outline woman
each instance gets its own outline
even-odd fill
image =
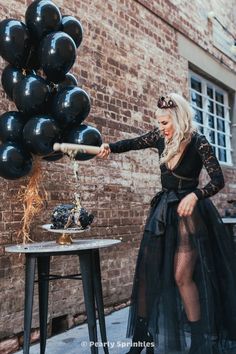
[[[139,354],[146,346],[146,353],[154,353],[154,342],[159,349],[156,353],[186,353],[189,331],[191,335],[191,344],[188,354],[209,354],[236,353],[236,265],[233,240],[226,231],[218,212],[209,198],[225,186],[221,168],[211,146],[204,135],[200,135],[193,127],[191,107],[183,97],[174,93],[165,98],[159,98],[156,115],[159,126],[145,135],[135,138],[102,145],[99,157],[107,158],[110,152],[119,153],[153,147],[159,149],[162,190],[151,200],[151,208],[146,222],[137,260],[133,286],[127,332],[128,336],[133,335],[132,345],[129,354]],[[202,188],[198,188],[198,178],[204,164],[211,181]]]

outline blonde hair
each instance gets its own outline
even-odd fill
[[[171,93],[165,98],[167,102],[170,98],[178,106],[176,107],[166,109],[162,109],[158,108],[155,114],[157,117],[165,115],[169,115],[172,119],[174,131],[173,137],[169,140],[165,139],[165,147],[163,152],[161,155],[160,160],[160,164],[168,162],[171,159],[178,153],[180,152],[180,147],[181,143],[189,143],[191,139],[192,133],[197,130],[193,123],[193,111],[188,101],[186,100],[180,95],[176,93]]]

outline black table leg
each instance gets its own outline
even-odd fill
[[[25,297],[24,318],[24,337],[23,350],[23,354],[29,354],[30,342],[31,329],[32,317],[33,297],[34,293],[34,283],[35,271],[36,257],[31,255],[26,255],[25,281]]]
[[[95,295],[97,307],[101,337],[103,344],[104,352],[105,354],[109,354],[109,351],[107,345],[107,340],[106,329],[104,311],[103,295],[102,288],[101,278],[100,259],[99,251],[100,250],[96,249],[93,252],[93,275],[94,283]]]
[[[82,277],[84,296],[85,305],[87,316],[89,335],[90,342],[91,348],[91,354],[98,354],[98,347],[92,343],[97,343],[97,334],[96,321],[95,302],[94,293],[93,270],[93,266],[92,251],[86,252],[79,254],[80,265],[80,269]]]
[[[47,334],[47,327],[48,305],[48,299],[49,281],[50,257],[51,256],[42,256],[44,257],[39,257],[37,258],[38,266],[38,279],[39,301],[39,308],[40,330],[40,354],[44,354],[45,353]]]

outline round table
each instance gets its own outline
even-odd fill
[[[25,294],[24,317],[24,333],[23,354],[28,354],[30,349],[30,335],[31,329],[35,274],[35,268],[37,263],[38,275],[36,282],[38,282],[39,296],[40,341],[40,354],[44,354],[46,349],[47,327],[48,301],[49,281],[59,279],[75,279],[82,280],[85,305],[87,316],[90,343],[96,343],[91,346],[91,354],[98,354],[96,319],[96,308],[97,308],[101,337],[105,354],[109,354],[107,343],[103,300],[101,278],[100,260],[99,249],[114,246],[121,242],[120,240],[108,239],[75,239],[71,245],[60,245],[53,241],[25,244],[20,244],[6,247],[6,252],[17,253],[24,253],[26,258],[25,273]],[[63,276],[50,274],[50,256],[60,256],[62,255],[78,255],[80,264],[80,273]]]

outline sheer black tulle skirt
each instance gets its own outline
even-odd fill
[[[236,354],[236,259],[234,241],[227,231],[216,209],[210,199],[199,200],[191,216],[179,217],[177,213],[178,202],[191,191],[183,191],[179,192],[168,190],[160,192],[154,197],[145,228],[137,260],[133,286],[127,331],[127,336],[132,337],[137,316],[147,317],[149,331],[153,336],[155,343],[155,353],[166,354],[176,353],[180,354],[187,353],[190,342],[190,330],[188,320],[191,316],[200,316],[201,326],[207,344],[205,352],[202,347],[199,354],[212,354],[210,342],[214,340],[217,344],[220,354]],[[196,287],[191,287],[191,291],[185,293],[185,306],[181,294],[181,282],[186,282],[185,271],[189,274]]]

